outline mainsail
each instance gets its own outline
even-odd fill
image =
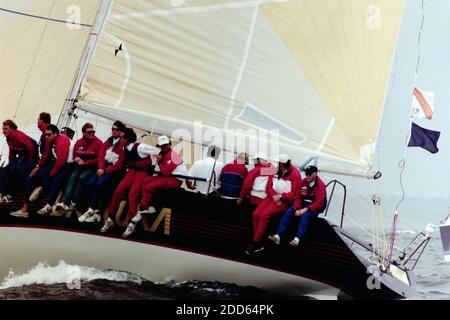
[[[89,0],[25,0],[21,1],[9,0],[0,0],[0,117],[2,121],[6,119],[13,119],[18,125],[20,129],[31,128],[37,131],[36,120],[40,112],[46,111],[55,116],[59,115],[77,70],[84,47],[97,11],[98,2]]]
[[[192,133],[198,124],[202,124],[202,131],[195,143],[205,143],[205,130],[214,129],[234,138],[245,136],[252,142],[279,141],[279,152],[288,153],[298,165],[311,156],[317,156],[322,170],[345,174],[366,175],[372,164],[390,71],[404,8],[404,0],[345,0],[160,0],[132,1],[118,0],[110,2],[89,67],[84,77],[76,106],[80,109],[113,119],[119,119],[142,130],[171,135],[177,130],[184,129]],[[59,89],[47,90],[48,84],[34,91],[34,99],[22,99],[20,109],[24,124],[34,120],[39,109],[61,108],[73,77],[80,53],[69,46],[82,50],[89,30],[69,31],[66,27],[43,22],[42,28],[61,28],[75,38],[67,38],[66,53],[61,52],[61,61],[42,55],[52,65],[44,70],[60,70],[61,65],[68,66],[65,81],[58,81]],[[47,1],[52,17],[69,5],[69,1]],[[4,118],[15,113],[17,98],[6,105],[2,96],[1,114]],[[101,1],[78,1],[83,13],[94,13]],[[31,87],[32,76],[28,81],[25,70],[18,88],[26,82]],[[56,79],[55,72],[47,72],[50,83]],[[83,20],[93,24],[94,18],[85,14]],[[67,62],[67,52],[73,53],[73,64]],[[38,9],[31,6],[35,1],[29,1],[28,13]],[[7,68],[6,56],[2,54],[2,68]],[[55,55],[56,47],[40,45],[46,48]],[[36,95],[46,100],[37,105]],[[4,27],[10,37],[17,35]],[[22,106],[26,101],[31,106],[27,109]],[[2,37],[2,48],[7,46]]]

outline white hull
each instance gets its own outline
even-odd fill
[[[155,282],[171,280],[178,282],[192,280],[215,281],[238,284],[243,286],[250,285],[276,293],[287,295],[304,295],[320,298],[336,299],[339,289],[330,286],[317,281],[248,264],[156,245],[130,240],[119,239],[106,236],[41,228],[18,227],[2,226],[0,230],[1,255],[0,274],[2,278],[8,274],[9,270],[13,270],[15,274],[21,274],[31,269],[40,262],[55,266],[61,259],[69,264],[107,269],[122,270],[135,273],[148,280]]]

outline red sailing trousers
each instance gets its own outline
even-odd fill
[[[109,216],[114,216],[116,212],[121,201],[126,199],[128,194],[128,219],[132,218],[136,215],[143,182],[148,176],[147,172],[143,171],[137,171],[131,168],[127,173],[123,179],[119,184],[114,192],[108,211]]]
[[[142,185],[142,192],[141,207],[145,209],[151,205],[154,194],[158,191],[163,190],[173,189],[181,187],[182,181],[174,177],[156,176],[150,176],[152,177],[147,177],[144,181]]]
[[[252,219],[253,227],[253,242],[261,242],[263,238],[264,234],[272,216],[283,213],[288,209],[289,203],[286,201],[282,201],[277,204],[273,202],[272,197],[266,197],[260,204],[253,213]]]

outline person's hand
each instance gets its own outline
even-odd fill
[[[272,197],[273,201],[276,203],[280,201],[281,197],[280,195],[275,195],[273,196]]]
[[[242,198],[238,198],[236,201],[237,206],[238,206],[242,205],[243,199]]]
[[[34,170],[33,168],[29,175],[30,177],[34,177],[39,170],[39,167],[35,167]]]
[[[278,201],[274,203],[278,206],[281,206],[282,205],[282,201]]]
[[[77,157],[75,161],[78,165],[82,166],[85,165],[85,161],[78,157]]]
[[[305,213],[308,209],[309,208],[305,208],[297,210],[296,209],[295,216],[299,217]]]
[[[99,177],[105,174],[105,173],[104,169],[98,169],[96,173],[98,177]]]

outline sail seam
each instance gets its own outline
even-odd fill
[[[225,121],[224,128],[228,128],[230,119],[232,115],[234,108],[235,99],[237,95],[237,92],[240,86],[241,81],[247,64],[250,51],[253,38],[256,25],[256,22],[260,6],[256,5],[252,14],[252,18],[248,37],[247,38],[245,50],[243,58],[232,94],[231,99],[230,106]]]

